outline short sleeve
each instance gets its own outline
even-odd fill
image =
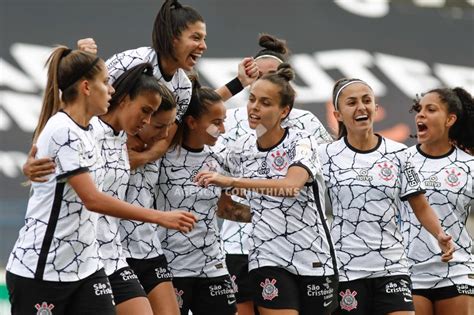
[[[88,172],[91,165],[87,162],[92,159],[94,152],[90,151],[86,152],[84,144],[81,138],[73,130],[66,128],[59,128],[53,133],[49,144],[49,151],[56,164],[56,177],[58,181],[63,180],[73,175],[84,172]]]
[[[296,141],[294,149],[294,154],[293,158],[290,163],[290,167],[297,166],[305,168],[310,176],[314,180],[317,175],[322,173],[321,168],[321,164],[319,159],[317,142],[315,138],[308,135]]]
[[[401,182],[400,199],[405,201],[411,196],[422,193],[425,193],[425,189],[424,185],[421,181],[419,176],[418,171],[414,164],[411,160],[408,150],[404,150],[396,154],[399,158],[401,165]]]
[[[110,78],[109,80],[112,85],[124,72],[133,67],[142,63],[150,62],[150,56],[149,51],[150,49],[146,47],[142,47],[137,49],[125,51],[125,52],[118,53],[109,58],[106,62],[107,69],[109,73]]]

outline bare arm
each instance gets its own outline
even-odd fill
[[[250,211],[250,207],[237,202],[232,200],[231,196],[225,193],[222,193],[217,205],[218,207],[217,212],[217,216],[223,219],[234,221],[247,223],[251,221],[252,216]]]
[[[265,195],[276,196],[288,196],[293,197],[298,195],[301,189],[309,179],[309,173],[305,168],[298,166],[293,166],[289,168],[285,177],[280,179],[262,179],[240,178],[227,177],[214,172],[200,172],[196,177],[195,181],[200,185],[206,187],[211,184],[222,187],[229,187],[249,189]]]
[[[96,186],[89,173],[83,173],[75,175],[68,179],[68,182],[79,196],[87,209],[94,212],[125,219],[154,223],[166,228],[178,230],[185,232],[189,232],[194,226],[196,219],[194,215],[188,212],[182,211],[173,211],[167,212],[139,207],[117,199],[97,190]]]
[[[237,77],[242,89],[254,82],[258,78],[259,70],[257,65],[252,57],[247,57],[240,62],[238,66],[238,73]],[[223,101],[226,101],[236,94],[231,91],[227,85],[225,85],[215,90],[223,99]]]
[[[408,198],[408,201],[416,216],[419,221],[424,228],[437,239],[439,245],[443,253],[442,258],[441,256],[443,262],[447,262],[453,258],[454,246],[450,236],[446,234],[442,228],[438,218],[434,211],[430,206],[424,194],[418,194]]]

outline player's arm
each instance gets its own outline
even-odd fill
[[[247,57],[240,62],[238,66],[238,73],[237,77],[232,80],[225,85],[215,90],[222,97],[224,102],[231,98],[232,96],[237,94],[241,91],[247,86],[254,82],[258,77],[259,71],[257,65],[252,57]]]
[[[416,216],[418,220],[425,229],[436,238],[441,249],[443,253],[441,258],[443,262],[447,262],[453,258],[454,246],[452,241],[452,237],[446,234],[443,229],[435,212],[431,207],[428,202],[424,194],[416,194],[408,197],[408,201]]]
[[[217,206],[218,206],[217,211],[217,216],[223,219],[246,223],[251,222],[251,216],[250,207],[246,205],[239,203],[232,199],[230,195],[224,192],[220,196]]]
[[[162,211],[144,208],[122,201],[97,190],[96,186],[92,178],[88,172],[85,172],[69,177],[68,182],[75,191],[88,210],[99,213],[124,219],[154,223],[166,228],[178,230],[184,232],[188,232],[193,229],[196,218],[193,214],[185,211]]]
[[[300,191],[308,180],[310,176],[306,168],[296,165],[289,167],[286,177],[278,179],[262,179],[240,178],[229,177],[213,172],[201,172],[196,176],[195,181],[200,185],[206,187],[212,184],[221,187],[232,187],[236,188],[249,189],[258,193],[271,196],[294,197],[298,195]]]

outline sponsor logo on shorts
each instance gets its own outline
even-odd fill
[[[474,287],[466,284],[459,284],[455,286],[459,294],[464,295],[468,295],[473,296],[474,294]]]
[[[356,298],[354,297],[357,295],[357,291],[352,291],[349,289],[344,290],[346,291],[341,291],[339,294],[342,298],[340,302],[340,308],[343,310],[350,311],[354,309],[357,309],[358,302]]]
[[[93,286],[94,292],[96,296],[108,295],[112,295],[112,291],[111,287],[109,283],[94,283]]]
[[[328,277],[326,277],[326,281],[320,286],[321,285],[311,284],[307,285],[307,296],[312,297],[318,297],[322,296],[324,301],[322,306],[326,307],[332,303],[332,301],[334,294],[334,288],[331,287],[332,280]]]
[[[161,267],[157,267],[159,268],[155,268],[155,272],[158,279],[172,279],[173,277],[172,273],[165,268]]]
[[[234,292],[231,284],[229,281],[229,283],[225,285],[215,284],[209,286],[209,292],[210,296],[219,296],[232,294],[233,296]]]
[[[134,279],[138,279],[137,275],[132,271],[130,270],[125,270],[120,273],[120,274],[123,280],[126,281],[132,280]]]
[[[405,302],[412,302],[413,300],[409,282],[403,279],[402,279],[397,282],[390,282],[385,285],[385,292],[388,294],[396,294],[401,293]]]
[[[37,311],[36,315],[51,315],[53,314],[51,310],[55,307],[54,304],[48,304],[47,302],[43,302],[40,304],[36,304],[35,307],[37,310]]]
[[[233,275],[229,278],[231,278],[232,286],[234,293],[238,293],[239,289],[238,291],[238,286],[236,282],[236,275]]]
[[[268,280],[270,279],[266,278],[265,281],[260,283],[260,285],[263,289],[262,292],[262,296],[264,300],[268,300],[270,301],[272,300],[276,297],[278,297],[278,289],[275,285],[277,281],[276,279]]]
[[[177,300],[177,301],[179,308],[182,308],[184,302],[182,296],[184,293],[184,291],[183,290],[179,290],[175,288],[175,290],[174,288],[175,292]]]

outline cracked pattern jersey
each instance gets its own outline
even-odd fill
[[[232,176],[256,179],[276,179],[285,177],[289,167],[295,165],[306,169],[311,177],[296,197],[283,197],[263,195],[255,191],[247,190],[246,198],[250,205],[252,213],[252,219],[249,240],[249,270],[267,266],[271,266],[283,268],[296,275],[309,276],[325,276],[335,274],[335,257],[324,212],[324,186],[318,154],[317,143],[315,139],[304,131],[287,128],[281,141],[273,147],[266,150],[258,148],[255,134],[248,134],[230,146],[227,161],[227,166]]]
[[[378,143],[374,149],[367,151],[361,151],[351,146],[345,138],[320,146],[320,154],[323,171],[332,206],[334,219],[332,224],[331,231],[340,265],[340,281],[350,281],[363,278],[372,278],[408,274],[408,264],[404,248],[402,234],[400,228],[400,214],[403,200],[407,199],[410,195],[424,192],[418,176],[414,170],[412,162],[407,159],[405,145],[378,136]]]
[[[171,79],[165,78],[161,71],[157,53],[150,47],[142,47],[135,49],[126,51],[114,55],[106,61],[107,68],[110,76],[110,82],[113,83],[127,70],[141,63],[150,62],[153,67],[153,73],[160,83],[166,86],[172,93],[175,98],[177,105],[177,113],[176,118],[179,122],[183,114],[185,113],[190,101],[191,97],[192,86],[191,82],[183,69],[178,69]]]
[[[104,178],[103,191],[107,194],[120,200],[125,200],[125,195],[129,181],[130,169],[126,145],[127,137],[125,131],[115,132],[113,128],[105,122],[99,118],[94,117],[91,121],[96,139],[100,149],[105,165],[105,169],[106,173]],[[98,220],[97,233],[97,237],[100,247],[100,255],[104,265],[106,274],[110,275],[116,271],[127,266],[122,247],[119,226],[120,228],[120,219],[118,218],[106,215],[100,215]]]
[[[78,125],[64,112],[59,112],[50,118],[41,133],[37,141],[37,158],[51,157],[57,166],[54,174],[50,175],[46,183],[32,183],[32,194],[29,200],[24,224],[19,233],[19,237],[10,256],[6,269],[10,272],[23,277],[49,281],[64,282],[77,281],[85,278],[102,268],[96,234],[97,214],[86,209],[80,199],[67,181],[69,177],[84,172],[89,172],[99,189],[105,174],[102,159],[91,126],[84,128]]]
[[[453,148],[450,152],[443,156],[433,157],[423,153],[418,145],[409,148],[407,151],[413,163],[417,167],[420,177],[426,188],[426,196],[430,204],[437,214],[444,231],[451,236],[455,245],[454,259],[447,263],[442,263],[439,247],[435,238],[422,228],[412,211],[408,211],[409,220],[408,231],[408,256],[411,266],[411,277],[414,289],[426,289],[465,284],[474,286],[474,258],[471,252],[472,246],[472,240],[468,232],[466,224],[474,196],[473,178],[474,174],[474,157],[457,148]]]
[[[333,141],[331,137],[317,117],[309,111],[293,108],[290,113],[288,118],[281,123],[283,127],[290,127],[306,131],[317,139],[318,144],[324,143]],[[224,220],[221,231],[224,249],[227,254],[248,254],[248,233],[250,232],[251,224],[241,223],[228,220]],[[219,139],[220,143],[228,146],[247,134],[255,132],[248,126],[248,120],[247,109],[246,106],[227,110],[225,125],[226,132]],[[242,202],[238,197],[232,197],[240,202]]]
[[[193,179],[199,171],[210,171],[221,172],[225,147],[217,146],[212,147],[206,146],[201,150],[193,150],[178,146],[168,151],[162,159],[160,168],[158,185],[157,208],[165,211],[174,210],[185,210],[191,212],[198,218],[193,230],[188,233],[167,229],[158,229],[163,250],[168,262],[169,267],[175,277],[202,277],[206,278],[223,276],[228,274],[222,249],[216,215],[217,202],[221,194],[221,188],[213,185],[206,188],[197,186]]]
[[[127,258],[140,259],[150,259],[164,254],[161,247],[161,242],[158,235],[158,229],[164,229],[156,224],[144,222],[122,219],[120,223],[121,228],[120,230],[124,252]],[[156,208],[156,198],[158,191],[157,187],[161,158],[155,161],[141,166],[134,170],[131,170],[130,178],[126,195],[126,201],[133,204],[146,208]]]

